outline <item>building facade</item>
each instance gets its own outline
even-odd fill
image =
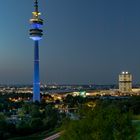
[[[123,73],[119,74],[119,91],[122,92],[131,92],[132,90],[132,74],[128,72],[121,72]]]

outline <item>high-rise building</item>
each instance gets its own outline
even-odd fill
[[[122,92],[131,92],[132,90],[132,77],[131,73],[127,72],[121,72],[123,73],[119,74],[119,91]]]
[[[43,24],[43,20],[40,17],[41,13],[38,10],[38,0],[34,0],[34,4],[35,10],[36,11],[32,12],[33,16],[31,20],[30,18],[31,29],[30,30],[30,37],[34,42],[34,73],[33,88],[33,102],[37,101],[40,102],[40,80],[39,76],[40,78],[39,73],[39,40],[42,39],[43,31],[41,28]]]

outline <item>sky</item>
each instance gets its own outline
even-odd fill
[[[52,84],[114,84],[118,84],[118,74],[122,71],[128,71],[132,73],[133,77],[133,83],[140,83],[140,0],[64,0],[39,0],[39,9],[42,13],[42,17],[44,20],[44,34],[43,38],[40,42],[40,77],[41,83]],[[0,7],[0,74],[0,84],[32,84],[33,76],[33,41],[29,39],[29,31],[30,27],[29,20],[32,16],[32,12],[34,9],[33,4],[33,0],[1,0]]]

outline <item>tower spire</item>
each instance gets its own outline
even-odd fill
[[[38,0],[34,0],[34,2],[35,12],[38,12]]]

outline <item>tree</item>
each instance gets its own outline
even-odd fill
[[[108,105],[104,106],[104,104],[100,103],[100,105],[97,104],[95,108],[93,109],[87,107],[85,108],[81,111],[82,115],[81,114],[81,119],[77,121],[69,121],[61,128],[64,130],[64,134],[62,135],[61,140],[86,140],[84,139],[89,140],[132,140],[134,139],[133,134],[133,128],[131,122],[131,115],[128,111],[128,113],[122,113],[120,109],[113,104]]]
[[[43,123],[41,119],[42,118],[32,118],[30,124],[30,126],[33,132],[37,132],[41,130],[43,127]]]
[[[5,115],[2,113],[0,113],[0,140],[2,140],[7,139],[5,138],[9,136],[9,131],[8,133],[9,129],[8,131],[9,126],[8,128],[9,125],[7,124]]]
[[[26,135],[31,133],[31,128],[29,123],[30,122],[26,120],[23,120],[19,121],[16,125],[16,129],[18,134],[21,135]]]
[[[34,103],[31,107],[30,114],[32,118],[36,118],[41,117],[41,114],[39,110],[39,106],[38,105],[34,105]]]
[[[59,113],[57,109],[56,109],[51,105],[47,105],[45,111],[45,116],[43,120],[43,122],[44,126],[48,128],[48,129],[52,129],[53,128],[58,124],[59,118]]]
[[[64,103],[68,105],[68,107],[71,107],[69,108],[74,107],[80,106],[78,105],[84,103],[85,98],[84,98],[81,96],[75,96],[75,97],[71,95],[67,95],[64,101]]]

